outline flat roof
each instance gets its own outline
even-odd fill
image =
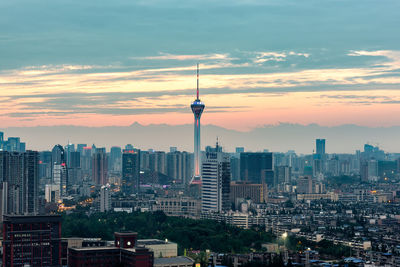
[[[166,265],[177,264],[175,265],[184,264],[193,264],[194,262],[194,260],[188,257],[182,256],[177,256],[179,257],[161,258],[154,258],[154,265]]]
[[[137,243],[141,245],[159,245],[172,244],[176,244],[176,243],[168,241],[161,240],[157,239],[139,239],[141,240],[137,240]]]
[[[139,234],[136,232],[116,232],[113,234],[121,236],[129,236],[135,235]]]
[[[23,223],[26,222],[61,222],[61,215],[3,215],[3,221],[6,222],[12,222],[10,223],[17,222]]]
[[[121,248],[115,247],[110,247],[103,246],[99,247],[90,247],[74,248],[70,248],[68,249],[79,251],[87,251],[91,250],[89,251],[100,250],[98,251],[105,250],[118,250]]]

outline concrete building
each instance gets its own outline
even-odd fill
[[[314,192],[313,187],[313,181],[311,177],[312,176],[304,176],[306,177],[302,177],[297,180],[297,193],[300,194],[310,194]]]
[[[231,176],[230,169],[230,159],[229,154],[223,153],[217,142],[215,149],[207,148],[202,165],[202,185],[201,189],[202,209],[201,207],[202,212],[221,212],[230,210],[231,206],[230,201],[230,180]]]
[[[2,194],[1,205],[1,214],[14,214],[18,215],[23,214],[34,214],[38,212],[38,187],[39,183],[38,179],[39,173],[39,155],[37,151],[29,151],[23,152],[14,152],[0,151],[0,177]]]
[[[167,240],[163,241],[164,240],[152,239],[142,239],[137,241],[137,246],[142,246],[149,249],[154,252],[154,257],[157,258],[163,258],[176,257],[178,254],[178,248],[177,243],[171,242]]]
[[[102,186],[100,190],[100,199],[99,197],[100,205],[100,212],[105,212],[110,211],[112,206],[111,203],[111,189],[109,184]]]
[[[181,197],[160,197],[156,199],[156,203],[153,207],[153,211],[163,211],[166,215],[171,216],[175,216],[191,218],[195,219],[199,218],[201,210],[201,201],[195,198],[189,197],[179,196]]]
[[[108,247],[105,246],[97,247],[68,248],[68,266],[73,267],[88,267],[111,266],[142,267],[152,267],[153,265],[154,257],[153,252],[146,248],[138,246],[136,241],[137,239],[137,233],[115,233],[115,237],[114,246]]]
[[[230,185],[230,199],[231,203],[236,203],[237,198],[244,199],[249,199],[256,203],[263,203],[267,201],[267,185],[265,184],[254,184],[243,182],[232,182]]]
[[[154,261],[154,267],[192,267],[194,263],[194,260],[188,257],[182,256],[178,256],[180,257],[164,258],[155,258]]]
[[[54,202],[52,203],[56,203],[61,199],[60,196],[60,187],[59,185],[51,184],[47,184],[45,187],[45,199],[47,203]]]
[[[61,215],[41,216],[17,216],[5,215],[3,223],[3,267],[22,266],[61,266]]]
[[[92,178],[94,183],[98,185],[104,185],[108,182],[107,178],[108,168],[108,162],[107,155],[105,149],[106,148],[97,148],[92,156]]]

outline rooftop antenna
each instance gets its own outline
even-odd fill
[[[197,63],[197,100],[199,100],[199,63]]]

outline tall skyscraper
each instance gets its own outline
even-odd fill
[[[230,201],[230,182],[231,178],[230,167],[230,159],[229,154],[223,153],[221,147],[219,147],[217,142],[216,149],[207,149],[202,165],[202,184],[201,191],[202,207],[201,205],[202,212],[222,212],[227,211],[231,208]]]
[[[194,115],[194,173],[193,182],[197,183],[201,183],[200,170],[200,155],[201,151],[200,140],[200,119],[202,114],[205,107],[204,103],[199,99],[199,66],[197,63],[197,98],[192,102],[191,107],[192,111]]]
[[[109,164],[110,170],[114,171],[115,172],[121,172],[121,165],[122,155],[121,148],[116,146],[112,146],[110,152],[110,160]]]
[[[323,139],[316,139],[316,154],[321,156],[321,158],[324,154],[325,156],[325,141],[327,140]]]
[[[256,184],[261,184],[265,183],[269,186],[274,186],[274,166],[273,153],[258,152],[254,153],[250,152],[246,152],[244,153],[240,153],[240,177],[241,181],[244,181]]]
[[[139,193],[140,185],[140,150],[132,149],[124,149],[122,156],[122,174],[121,189],[122,193],[127,194],[125,195],[130,195],[134,193]]]
[[[2,214],[15,214],[19,215],[26,214],[33,214],[38,212],[38,177],[39,167],[38,169],[39,155],[37,151],[28,151],[24,153],[14,152],[0,151],[0,181],[2,181],[1,188],[1,210]]]
[[[96,185],[105,185],[107,182],[107,169],[108,165],[107,160],[107,155],[105,149],[106,148],[96,148],[94,153],[92,157],[92,178]]]
[[[76,185],[82,182],[81,165],[81,153],[76,151],[77,152],[70,152],[69,155],[68,175],[68,185]]]

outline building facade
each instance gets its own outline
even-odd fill
[[[230,159],[229,154],[223,153],[221,147],[219,147],[217,142],[217,145],[215,149],[207,149],[202,164],[202,180],[201,195],[202,203],[201,207],[202,212],[221,212],[230,210],[231,206],[230,201],[230,182],[231,178],[230,167]]]
[[[135,193],[139,193],[140,187],[140,150],[132,149],[124,149],[122,156],[122,172],[121,189],[122,193],[126,195],[130,195]]]
[[[0,181],[2,181],[1,186],[1,214],[14,214],[18,215],[25,214],[34,214],[38,212],[38,187],[39,183],[38,179],[39,173],[39,155],[37,151],[29,151],[25,152],[14,152],[0,151]]]
[[[37,266],[39,267],[56,266],[61,266],[61,216],[57,215],[45,216],[23,216],[5,215],[3,222],[3,267],[10,267]]]

